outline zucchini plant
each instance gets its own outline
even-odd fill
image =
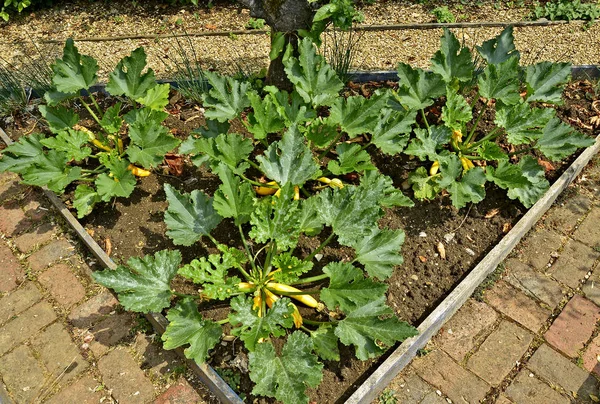
[[[98,64],[92,57],[80,54],[71,39],[67,39],[61,59],[57,59],[52,66],[54,90],[44,94],[47,104],[39,107],[41,113],[47,122],[52,135],[37,133],[20,138],[17,142],[3,150],[3,155],[0,161],[0,171],[10,171],[21,174],[25,184],[44,186],[61,195],[70,183],[78,184],[74,192],[73,205],[80,218],[90,213],[96,203],[116,197],[128,197],[135,188],[136,178],[151,175],[150,170],[162,162],[165,154],[179,145],[180,141],[169,134],[168,129],[161,124],[168,115],[163,109],[168,102],[169,84],[156,84],[154,73],[150,68],[145,73],[146,55],[142,47],[121,60],[110,74],[106,89],[109,94],[120,97],[124,96],[128,103],[118,102],[103,112],[90,88],[97,83]],[[85,126],[79,115],[73,109],[63,105],[66,100],[75,100],[83,105],[93,120],[94,127]],[[89,101],[82,95],[84,91],[88,93]]]
[[[561,160],[575,152],[579,148],[593,144],[593,139],[576,131],[556,117],[556,111],[548,106],[560,105],[563,88],[570,78],[571,64],[543,62],[523,67],[519,66],[520,56],[514,45],[512,27],[508,27],[497,37],[484,43],[476,49],[485,62],[484,69],[477,69],[470,50],[461,46],[458,40],[449,30],[445,30],[441,43],[441,48],[432,58],[430,72],[401,63],[398,68],[399,88],[394,95],[403,106],[420,114],[422,123],[414,127],[414,135],[404,152],[429,163],[429,168],[420,167],[408,177],[418,199],[432,199],[443,190],[449,193],[453,206],[460,208],[471,202],[476,203],[484,199],[486,182],[491,182],[508,191],[509,198],[518,200],[529,208],[549,187],[544,170],[529,153],[533,150],[553,161]],[[486,113],[494,118],[495,127],[484,131],[479,125]],[[436,102],[443,104],[439,118],[424,111]]]
[[[396,193],[389,178],[373,170],[367,170],[357,185],[328,187],[303,199],[296,196],[296,189],[321,176],[321,169],[297,125],[292,125],[257,160],[259,169],[277,182],[280,191],[275,195],[257,196],[243,174],[248,167],[248,156],[253,149],[251,141],[236,135],[228,136],[238,143],[228,145],[227,153],[207,156],[209,165],[222,181],[212,198],[198,189],[187,195],[165,184],[168,208],[165,214],[168,235],[176,245],[190,246],[204,238],[210,240],[219,252],[182,265],[179,251],[161,251],[151,256],[130,259],[127,266],[95,273],[94,279],[118,293],[121,304],[128,310],[143,312],[160,311],[171,306],[173,297],[177,300],[166,316],[170,322],[162,337],[166,350],[189,345],[184,351],[187,357],[201,363],[208,359],[210,351],[225,334],[232,334],[241,340],[249,352],[249,377],[255,384],[252,394],[276,398],[285,403],[308,403],[306,389],[316,387],[322,379],[322,361],[340,360],[339,343],[353,347],[357,358],[364,360],[378,356],[395,343],[416,334],[413,327],[397,318],[386,304],[387,285],[383,282],[403,260],[399,251],[404,239],[402,230],[381,229],[378,225],[384,207]],[[223,219],[234,221],[243,245],[238,249],[220,243],[210,234]],[[315,257],[333,240],[354,250],[354,256],[347,260],[322,264]],[[228,301],[231,309],[228,317],[207,319],[198,310],[198,303],[207,300]],[[199,285],[199,294],[183,295],[172,289],[171,282],[177,273]],[[316,237],[322,233],[320,245],[306,256],[295,250],[300,237]],[[220,154],[227,138],[206,138]],[[276,338],[286,341],[274,344]]]

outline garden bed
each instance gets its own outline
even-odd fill
[[[402,250],[406,261],[388,280],[388,303],[400,317],[417,326],[468,273],[502,238],[526,211],[520,203],[507,198],[505,192],[489,185],[486,199],[481,203],[458,210],[452,208],[445,196],[430,202],[418,202],[413,209],[397,208],[387,210],[381,224],[387,228],[402,228],[408,234]],[[182,176],[170,175],[166,166],[163,173],[144,178],[128,200],[117,199],[114,205],[102,205],[82,221],[89,234],[110,253],[114,261],[124,263],[130,256],[140,256],[164,249],[181,249],[185,261],[214,252],[212,248],[177,248],[164,235],[166,228],[163,222],[163,214],[167,206],[163,190],[163,182],[184,190],[202,189],[209,194],[213,193],[218,185],[216,176],[185,163]],[[347,398],[354,390],[385,358],[364,362],[353,359],[352,351],[341,349],[342,360],[326,369],[321,387],[310,396],[318,402],[335,402]],[[559,117],[583,132],[593,135],[589,122],[594,113],[592,106],[593,90],[588,82],[576,82],[571,84],[565,94],[565,105],[559,108]],[[172,98],[167,126],[178,136],[183,137],[204,122],[201,109]],[[408,173],[421,163],[416,160],[391,158],[375,154],[374,160],[380,171],[392,178],[396,187],[402,187]],[[216,368],[236,368],[245,359],[240,344],[230,343],[218,346],[209,363]],[[221,224],[213,235],[222,243],[242,247],[231,227]],[[344,248],[331,244],[322,251],[324,263],[330,260],[343,260],[347,254]],[[18,118],[7,130],[13,139],[31,130],[32,122]],[[302,239],[299,245],[302,255],[306,255],[318,245]],[[546,174],[551,179],[556,179],[568,162],[556,166]],[[249,380],[242,378],[238,387],[249,396]],[[440,256],[439,243],[444,245],[445,259]],[[189,285],[181,281],[182,290],[189,289]]]

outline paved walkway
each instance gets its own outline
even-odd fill
[[[419,357],[390,384],[387,395],[396,397],[398,403],[469,403],[486,402],[526,404],[537,403],[599,402],[600,342],[598,323],[600,319],[600,270],[596,270],[600,254],[600,161],[597,157],[499,269],[486,290],[477,294],[452,318]],[[193,403],[201,401],[199,394],[184,377],[185,369],[172,352],[162,351],[153,338],[149,326],[141,317],[121,311],[116,301],[108,291],[92,282],[90,276],[92,260],[68,231],[39,191],[19,184],[12,174],[0,174],[0,380],[0,403],[7,394],[17,403],[47,402],[52,403],[92,403],[117,401],[121,403]]]

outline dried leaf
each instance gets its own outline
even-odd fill
[[[92,237],[94,236],[95,232],[93,229],[87,229],[86,227],[86,232]]]
[[[112,244],[110,239],[109,238],[105,238],[105,251],[108,256],[110,256],[112,252]]]
[[[498,208],[495,208],[491,210],[485,215],[486,220],[492,218],[497,215],[500,211]]]
[[[591,118],[590,119],[590,123],[595,126],[600,126],[600,116],[595,116]]]
[[[171,153],[165,154],[165,160],[167,164],[169,169],[169,174],[177,176],[181,176],[183,172],[183,157],[180,155]]]
[[[441,258],[444,259],[446,259],[446,253],[445,248],[442,242],[439,242],[437,245],[437,249]]]
[[[424,263],[427,262],[427,258],[424,256],[419,256],[417,257],[421,260],[420,261]]]
[[[596,395],[590,394],[589,395],[590,399],[594,402],[600,402],[600,397],[599,399]]]
[[[508,223],[508,222],[504,224],[502,229],[503,233],[508,233],[512,228],[512,227],[511,223]]]
[[[554,171],[555,169],[555,168],[550,162],[542,160],[543,159],[538,159],[538,164],[544,168],[545,172]]]
[[[206,29],[211,30],[216,30],[217,28],[217,26],[213,24],[206,24],[205,27]]]

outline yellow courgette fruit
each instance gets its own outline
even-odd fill
[[[284,294],[287,293],[297,293],[302,291],[298,289],[288,285],[272,282],[268,282],[266,285],[270,290]],[[303,295],[290,295],[290,297],[301,302],[310,307],[315,308],[319,307],[319,302],[315,298],[308,294]]]
[[[141,177],[146,177],[150,175],[152,173],[149,171],[133,165],[134,164],[129,164],[128,168],[129,172],[130,170],[134,176]]]
[[[436,175],[439,170],[439,161],[435,161],[432,165],[429,171],[430,176],[432,176]]]

